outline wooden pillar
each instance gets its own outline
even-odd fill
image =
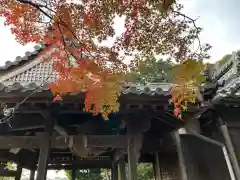
[[[187,174],[185,161],[184,159],[182,146],[180,136],[178,131],[174,132],[174,138],[177,150],[178,157],[179,161],[179,164],[181,176],[181,180],[188,180]],[[183,129],[182,129],[183,131],[185,130]]]
[[[30,176],[29,180],[34,180],[35,178],[35,170],[31,170],[30,172]]]
[[[51,137],[52,133],[53,123],[52,119],[48,118],[50,119],[45,119],[46,123],[45,124],[45,132],[43,134],[44,138],[43,139],[42,146],[40,150],[38,164],[37,171],[37,175],[36,180],[45,180],[46,178],[47,173],[48,159],[49,154],[51,145]]]
[[[4,171],[6,167],[6,163],[4,162],[0,162],[0,171]]]
[[[128,168],[129,180],[137,180],[137,155],[134,139],[134,135],[129,135],[128,140],[128,145],[127,149],[128,155]]]
[[[71,180],[75,180],[76,178],[76,168],[73,168],[72,171],[71,176]]]
[[[140,151],[142,147],[143,138],[144,132],[148,131],[150,129],[151,125],[151,118],[149,118],[149,114],[141,113],[134,113],[133,115],[129,115],[124,118],[125,123],[126,121],[127,127],[127,144],[128,164],[128,180],[137,180],[137,163],[140,156]]]
[[[22,167],[19,165],[17,165],[17,172],[16,170],[17,173],[15,177],[15,180],[20,180],[21,179],[22,171]]]
[[[114,180],[118,180],[118,167],[116,162],[114,161],[112,162],[111,175],[111,179]]]
[[[157,152],[155,152],[155,161],[156,161],[154,165],[155,174],[156,180],[162,180],[161,173],[160,161],[159,157],[159,153]]]
[[[152,161],[153,171],[154,180],[157,180],[156,169],[156,164],[157,163],[153,162]]]
[[[120,158],[119,161],[119,176],[120,174],[119,178],[120,176],[120,180],[126,180],[126,176],[125,161],[125,157],[124,156]]]
[[[234,173],[236,177],[236,180],[240,180],[240,170],[238,162],[235,151],[234,147],[232,143],[230,135],[227,127],[226,124],[225,125],[221,119],[218,119],[219,124],[220,126],[220,130],[224,139],[224,142],[228,151],[230,160],[233,167]]]

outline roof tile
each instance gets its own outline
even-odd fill
[[[45,45],[36,45],[35,47],[34,45],[34,50],[31,52],[27,51],[25,54],[25,56],[21,57],[22,56],[17,56],[14,61],[6,61],[4,66],[0,66],[0,70],[6,70],[13,66],[19,65],[21,62],[25,61],[29,61],[35,58],[38,53],[42,51],[45,47]]]
[[[173,84],[169,83],[157,83],[159,84],[153,83],[155,84],[141,85],[132,85],[123,87],[122,92],[122,94],[128,94],[147,95],[153,96],[156,95],[161,95],[168,96],[173,86]],[[0,83],[0,91],[8,92],[17,91],[23,92],[28,91],[32,91],[38,88],[39,88],[39,91],[42,91],[49,90],[47,86],[46,85],[42,87],[41,86],[43,83],[41,81],[35,82],[26,82],[18,81],[20,82],[16,82],[6,83],[7,82]]]

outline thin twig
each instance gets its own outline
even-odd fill
[[[56,13],[55,11],[48,7],[44,5],[38,4],[28,0],[16,0],[19,2],[26,4],[28,4],[36,8],[37,9],[49,18],[52,19],[54,18],[42,9],[40,8],[45,8],[52,12]],[[81,45],[84,50],[86,50],[90,56],[94,59],[95,59],[95,56],[93,55],[92,54],[80,40],[73,31],[72,28],[69,27],[68,24],[66,24],[59,16],[58,19],[57,23],[63,26],[69,30],[73,36],[79,43],[79,45]]]
[[[51,19],[54,17],[51,16],[43,10],[40,8],[45,6],[38,4],[31,2],[33,1],[25,0],[16,0],[16,1],[24,4],[28,4],[34,7],[44,14],[46,16]]]
[[[195,19],[194,19],[178,11],[172,10],[172,12],[183,17],[185,18],[183,19],[187,19],[190,20],[193,25],[195,28],[195,29],[199,29],[199,27],[197,27],[196,23],[196,19],[197,21],[199,17]],[[196,37],[198,41],[199,47],[197,47],[201,50],[199,51],[202,52],[202,47],[201,42],[199,36],[196,36]]]

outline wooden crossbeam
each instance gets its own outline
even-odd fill
[[[84,164],[75,164],[74,167],[76,167],[78,169],[86,169],[99,168],[103,168],[110,169],[111,167],[111,162],[107,163],[99,163],[95,164],[91,163],[90,165],[90,163]],[[53,164],[55,165],[50,165],[48,166],[48,170],[61,170],[63,169],[68,170],[72,170],[73,166],[74,165],[64,165],[66,164],[57,165]]]
[[[107,160],[83,160],[75,159],[77,160],[72,160],[63,162],[59,161],[54,161],[50,160],[49,162],[49,166],[54,165],[60,165],[65,164],[67,165],[72,164],[81,166],[94,164],[98,165],[97,164],[100,166],[102,164],[106,164],[110,165],[111,168],[111,164],[112,160],[111,159]]]
[[[87,148],[109,148],[126,149],[127,147],[127,137],[124,135],[78,135],[76,136],[58,136],[52,137],[51,142],[51,148],[62,149],[68,149],[69,147],[69,142],[70,138],[74,139],[75,146],[80,147],[84,145],[84,147]],[[9,149],[13,148],[30,149],[40,149],[42,145],[44,138],[40,136],[0,136],[0,149]],[[144,146],[141,151],[152,151],[159,150],[161,146],[161,145],[158,138],[156,138],[148,137],[145,141]],[[79,143],[83,142],[84,139],[84,144]]]
[[[7,170],[0,170],[0,176],[7,177],[15,177],[19,174],[18,173],[17,171]]]
[[[99,135],[92,135],[90,136],[85,136],[85,145],[87,148],[96,147],[100,147],[98,148],[105,147],[122,148],[126,148],[127,146],[127,140],[126,136],[116,135],[105,135],[101,137],[101,135],[99,138]]]
[[[42,143],[44,139],[45,138],[34,136],[0,136],[0,149],[9,149],[13,148],[30,149],[37,149],[41,148]],[[60,139],[53,138],[53,140],[52,147],[57,148],[67,148],[67,146],[64,141],[64,138],[58,138]]]
[[[73,138],[74,145],[75,147],[94,148],[107,148],[126,149],[127,147],[127,137],[124,135],[77,135],[75,136],[56,136],[52,137],[51,142],[51,148],[62,149],[68,149],[69,147],[69,143],[71,138]],[[0,136],[0,149],[9,149],[13,148],[30,149],[40,149],[42,146],[44,138],[40,136]],[[142,147],[142,151],[145,152],[145,151],[149,152],[149,151],[153,152],[160,149],[162,147],[158,138],[147,137],[144,142],[144,146]]]
[[[54,148],[61,149],[65,149],[69,147],[69,146],[68,142],[70,138],[74,138],[74,143],[78,143],[80,139],[84,138],[85,143],[85,147],[106,147],[121,148],[125,148],[126,146],[126,137],[124,136],[108,135],[98,136],[92,135],[88,135],[84,136],[81,135],[77,136],[66,136],[68,137],[62,136],[52,137],[51,143],[51,147]],[[0,149],[23,148],[21,149],[37,149],[41,148],[44,138],[39,136],[0,136]]]

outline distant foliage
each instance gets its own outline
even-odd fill
[[[45,60],[54,60],[54,70],[60,74],[60,78],[49,87],[55,96],[55,101],[61,100],[62,96],[66,95],[70,92],[77,93],[82,92],[86,93],[85,104],[85,111],[91,112],[95,115],[101,113],[106,120],[109,114],[119,110],[118,98],[120,94],[122,85],[127,81],[125,76],[132,64],[140,63],[145,59],[152,56],[153,54],[161,56],[169,56],[177,61],[178,63],[183,64],[181,71],[179,67],[178,72],[184,73],[183,78],[187,77],[187,80],[176,80],[181,85],[173,93],[173,100],[178,99],[176,103],[185,102],[184,97],[178,97],[187,93],[185,86],[190,84],[197,85],[194,73],[198,72],[189,67],[185,72],[185,60],[202,60],[210,56],[206,53],[211,47],[207,44],[201,44],[199,38],[199,33],[203,30],[195,24],[195,20],[181,13],[182,5],[174,0],[80,0],[73,1],[63,0],[0,0],[0,16],[6,17],[5,24],[10,27],[18,42],[24,45],[30,42],[41,43],[49,45],[44,54],[49,53]],[[117,15],[125,19],[124,25],[125,29],[120,36],[115,38],[112,46],[108,47],[98,44],[101,42],[115,36],[115,30],[112,26]],[[130,55],[134,58],[133,62],[130,65],[125,63],[125,58]],[[197,43],[199,46],[195,50],[192,45]],[[70,62],[70,58],[74,60],[74,63]],[[194,61],[188,65],[195,65]],[[53,45],[56,50],[52,51]]]
[[[111,174],[109,169],[89,169],[85,170],[78,170],[76,174],[76,180],[110,180],[111,178]],[[153,167],[151,163],[142,163],[137,165],[137,175],[138,175],[137,179],[140,180],[149,180],[154,179],[154,174]],[[71,180],[71,171],[66,171],[66,175],[69,180]],[[128,178],[128,174],[126,174],[127,180]],[[126,166],[126,173],[128,172]],[[106,174],[110,176],[106,177]]]
[[[101,169],[88,169],[84,170],[78,170],[76,173],[76,180],[101,180],[103,179],[101,175]],[[70,171],[66,171],[66,175],[69,180],[73,179],[71,178],[72,176],[72,172]]]
[[[151,163],[142,163],[138,165],[137,168],[138,176],[138,180],[149,180],[154,179],[154,175],[153,166]]]
[[[224,56],[223,55],[222,59],[219,60],[218,63],[223,64],[224,64],[231,58],[232,54],[228,54]]]
[[[172,69],[174,65],[171,61],[170,59],[165,60],[161,59],[157,59],[153,56],[143,61],[142,60],[138,62],[136,60],[135,68],[128,74],[129,81],[137,83],[144,84],[158,82],[173,82],[174,79],[173,78]]]

